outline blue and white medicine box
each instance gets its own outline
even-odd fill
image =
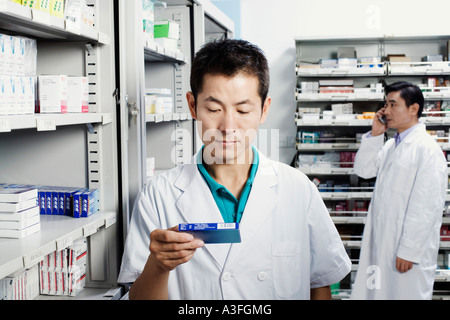
[[[99,190],[97,189],[92,189],[85,192],[81,195],[82,201],[82,206],[81,217],[88,217],[93,214],[99,210]]]
[[[239,226],[239,223],[192,223],[190,224],[179,224],[178,230],[182,232],[186,232],[192,234],[195,238],[203,240],[206,243],[212,244],[215,243],[240,243],[241,241]]]

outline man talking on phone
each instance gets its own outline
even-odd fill
[[[446,160],[438,144],[426,131],[425,125],[419,121],[423,111],[424,97],[419,87],[409,82],[397,82],[385,88],[386,99],[384,107],[379,110],[374,119],[371,132],[364,135],[355,160],[354,168],[357,175],[365,179],[377,177],[364,231],[357,274],[352,293],[352,299],[404,299],[427,300],[432,298],[436,265],[440,239],[440,230],[448,180]],[[388,129],[398,130],[394,137],[385,142],[384,135]]]

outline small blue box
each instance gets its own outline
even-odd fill
[[[82,207],[82,199],[81,195],[85,192],[83,191],[79,191],[73,194],[73,217],[75,218],[79,218],[81,217]]]
[[[84,192],[81,196],[82,200],[82,204],[81,217],[88,217],[93,214],[99,210],[99,190],[97,189],[92,189]]]

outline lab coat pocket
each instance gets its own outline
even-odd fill
[[[293,243],[274,243],[272,246],[273,270],[273,276],[274,288],[277,295],[282,298],[288,298],[295,294],[300,288],[301,277],[300,274],[301,270],[300,251],[300,243]]]

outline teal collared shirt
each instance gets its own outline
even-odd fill
[[[254,160],[251,168],[249,177],[242,192],[239,200],[230,192],[228,191],[226,187],[216,182],[207,171],[203,164],[202,157],[203,149],[199,152],[197,165],[200,172],[207,183],[212,193],[214,199],[226,223],[239,222],[241,220],[252,186],[259,164],[259,158],[257,150],[253,147]]]

